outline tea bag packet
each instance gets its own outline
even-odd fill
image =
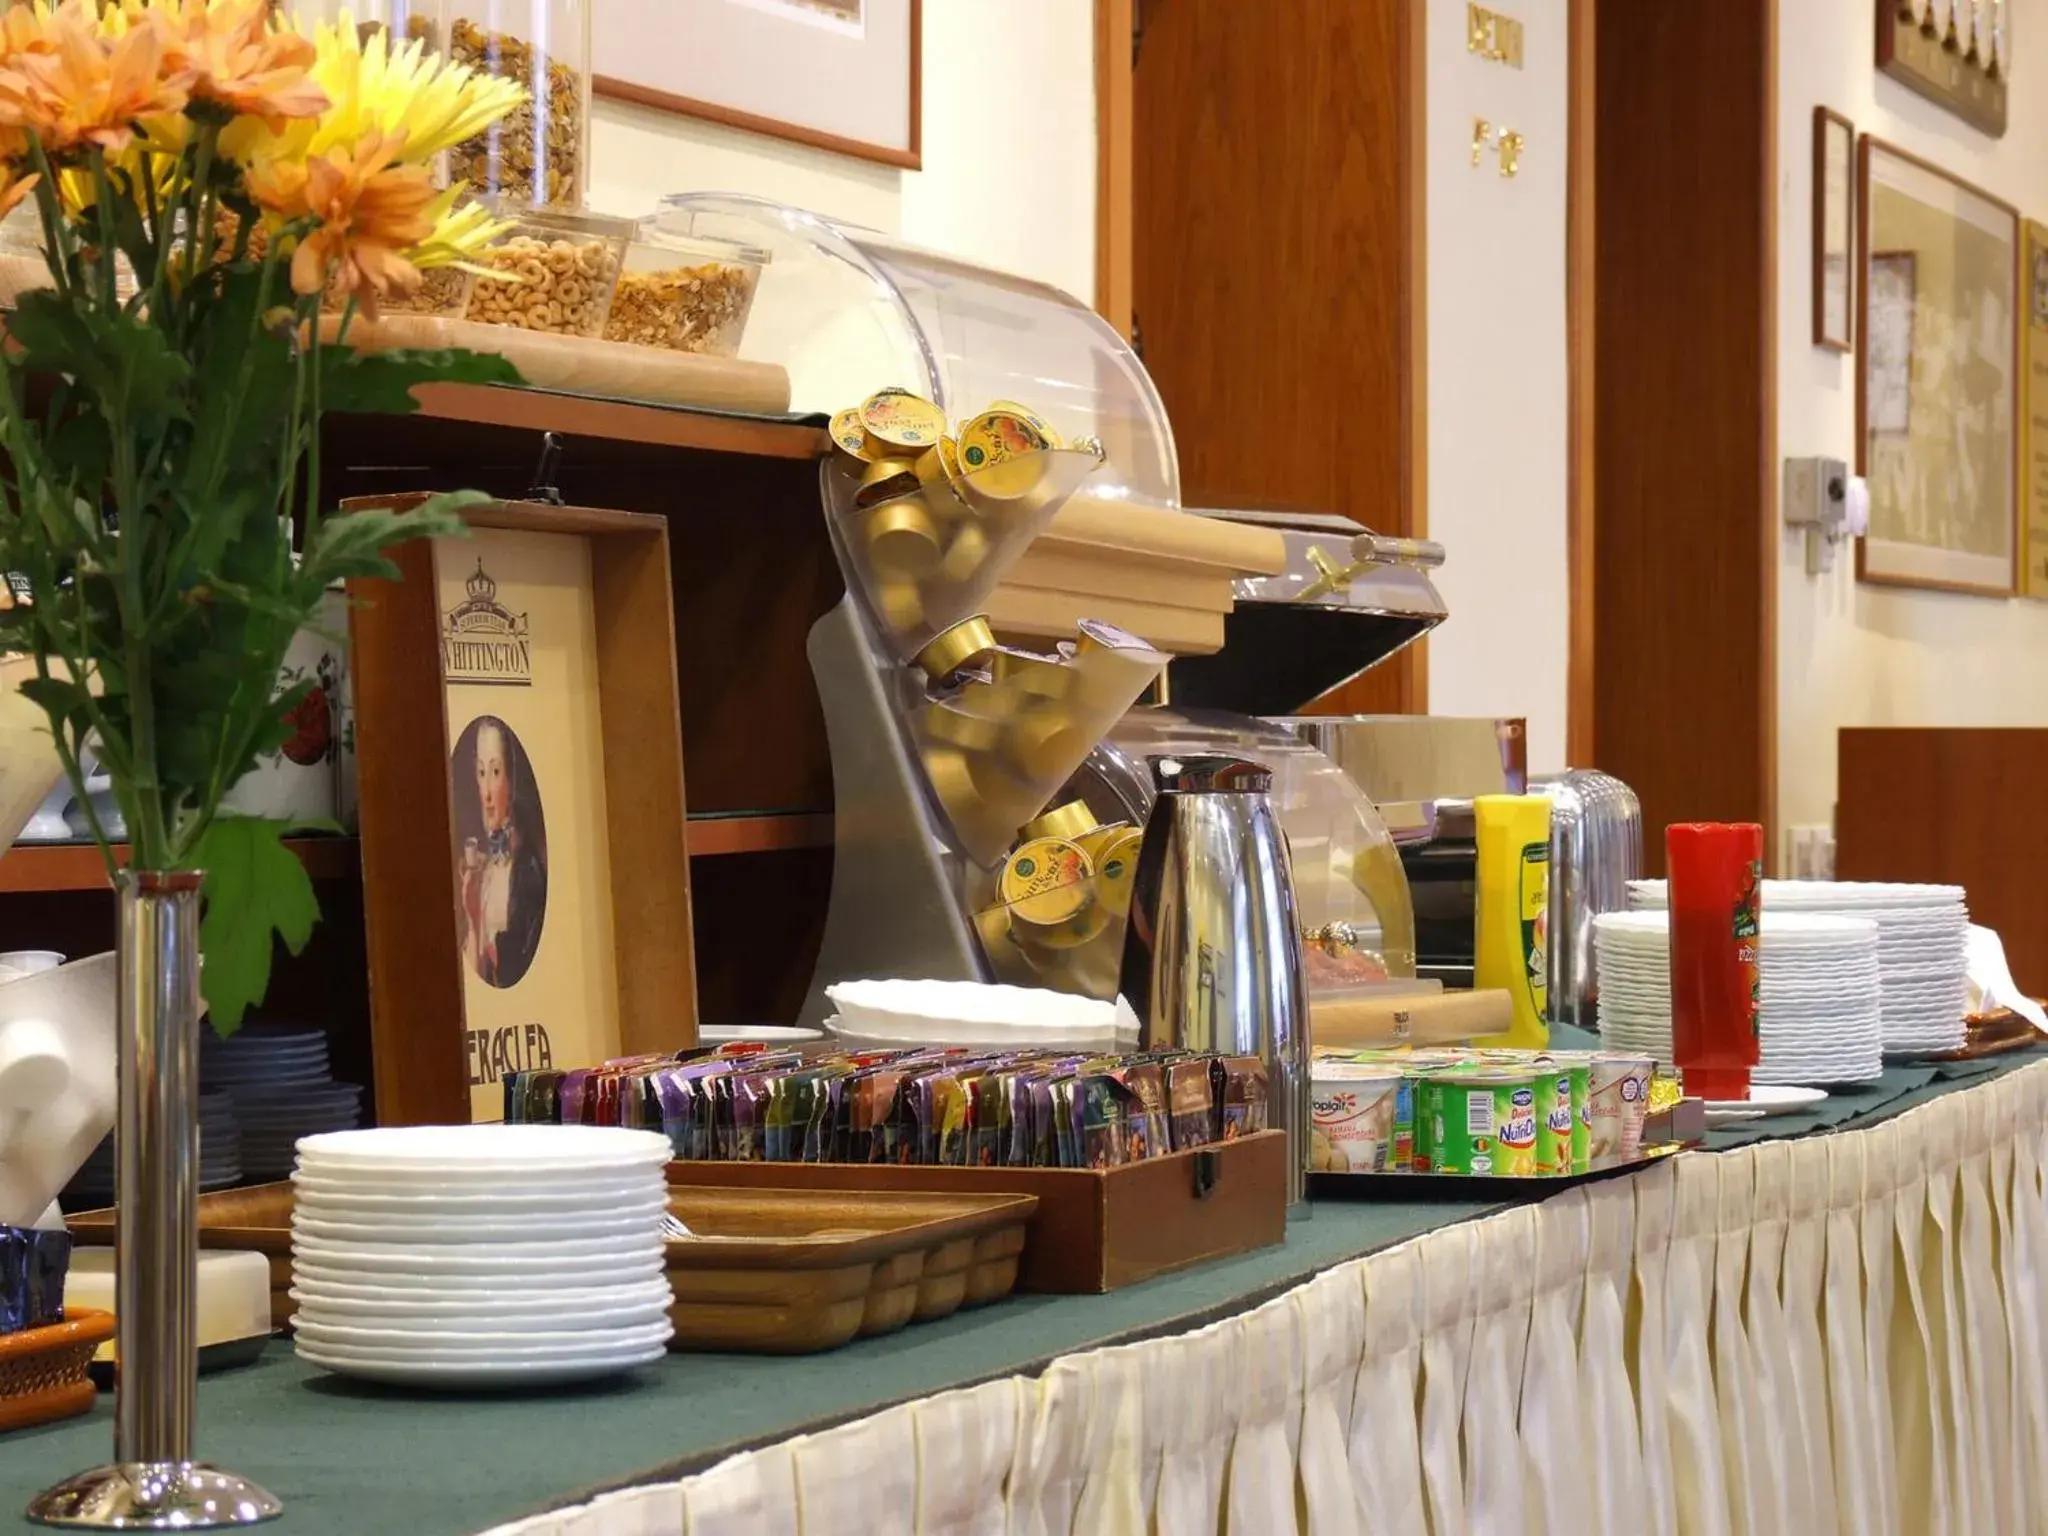
[[[1212,1062],[1207,1058],[1196,1057],[1170,1063],[1166,1069],[1170,1138],[1175,1151],[1211,1144],[1220,1138],[1219,1095],[1212,1073]]]
[[[70,1233],[0,1226],[0,1335],[47,1326],[62,1320],[64,1285],[72,1249]]]
[[[1268,1084],[1265,1064],[1257,1056],[1222,1057],[1215,1069],[1221,1080],[1221,1139],[1229,1141],[1267,1129],[1269,1125]]]

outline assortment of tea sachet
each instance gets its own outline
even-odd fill
[[[1105,1168],[1245,1136],[1270,1126],[1266,1065],[1259,1058],[1170,1050],[1123,1055],[1034,1050],[998,1052],[960,1048],[843,1051],[828,1044],[793,1051],[745,1043],[616,1060],[590,1070],[536,1070],[507,1074],[503,1081],[507,1123],[578,1123],[660,1129],[669,1136],[677,1158],[697,1160],[913,1164],[951,1166]]]

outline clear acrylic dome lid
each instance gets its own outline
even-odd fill
[[[1121,336],[1092,310],[1056,287],[909,246],[884,234],[760,198],[727,193],[687,193],[662,199],[656,226],[669,235],[732,241],[770,251],[739,356],[783,366],[790,375],[793,412],[831,414],[889,385],[907,388],[936,402],[956,424],[1001,399],[1019,402],[1043,417],[1068,441],[1093,436],[1102,442],[1106,458],[1082,497],[1179,508],[1180,484],[1176,451],[1163,404],[1142,364]]]

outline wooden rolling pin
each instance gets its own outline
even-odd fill
[[[1362,995],[1311,1001],[1311,1044],[1316,1049],[1358,1049],[1383,1046],[1449,1044],[1506,1031],[1511,1021],[1510,995],[1506,990],[1493,989],[1426,994]]]

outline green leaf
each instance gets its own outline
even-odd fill
[[[302,951],[320,914],[312,883],[302,863],[282,842],[287,823],[254,817],[222,816],[211,823],[195,851],[195,862],[205,873],[205,909],[201,925],[202,991],[217,1033],[231,1035],[268,989],[275,935],[292,955]]]
[[[423,383],[456,383],[518,385],[523,382],[518,370],[502,357],[459,350],[393,350],[371,354],[336,345],[321,350],[321,410],[367,414],[409,414],[420,408],[412,389]]]
[[[395,569],[382,552],[397,544],[419,538],[466,536],[467,528],[459,513],[467,507],[488,504],[494,499],[479,491],[460,491],[439,494],[404,512],[374,509],[324,518],[302,562],[300,579],[317,593],[335,581],[352,577],[396,575]]]
[[[17,686],[19,692],[44,709],[51,719],[53,726],[61,726],[86,709],[90,696],[87,689],[76,681],[54,677],[26,679]]]
[[[73,377],[96,397],[102,413],[109,421],[128,422],[136,415],[163,417],[183,415],[181,388],[190,376],[190,366],[162,331],[137,315],[91,307],[46,288],[21,295],[8,323],[9,335],[23,350],[15,365],[30,373],[44,372]]]

